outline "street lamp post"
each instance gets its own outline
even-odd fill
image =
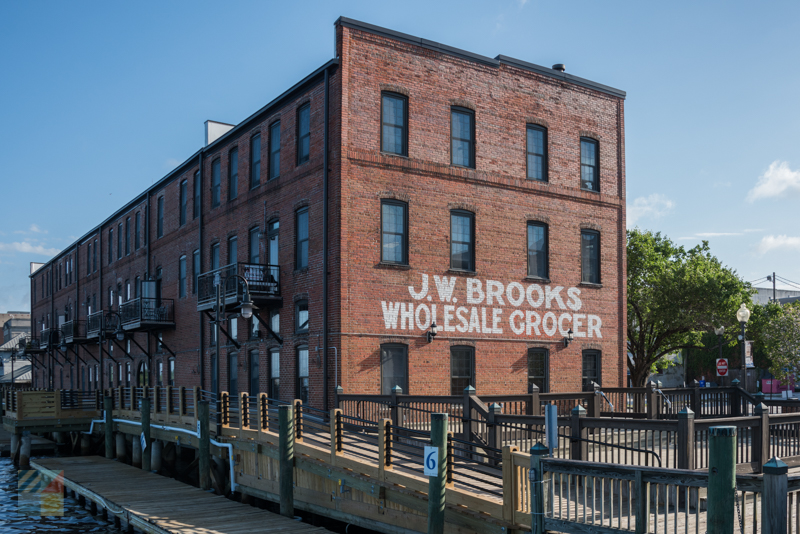
[[[100,389],[104,391],[104,364],[103,349],[102,345],[105,340],[106,323],[109,322],[111,318],[115,318],[116,322],[115,337],[120,342],[124,340],[125,335],[122,329],[122,319],[120,314],[114,311],[109,307],[108,312],[102,317],[101,326],[98,338],[99,366],[98,378],[100,385]]]
[[[740,323],[741,327],[741,333],[740,337],[741,343],[741,376],[745,389],[747,388],[746,373],[746,349],[745,328],[750,316],[750,312],[743,302],[736,314],[737,319]]]
[[[243,301],[239,304],[241,316],[246,320],[251,318],[256,307],[252,302],[249,290],[249,285],[246,279],[242,276],[238,274],[230,274],[223,279],[218,272],[215,279],[216,293],[215,319],[214,323],[215,329],[215,353],[214,370],[214,390],[216,402],[216,434],[220,437],[222,423],[220,413],[221,402],[220,379],[220,364],[221,350],[220,325],[223,321],[224,310],[223,303],[223,287],[226,287],[228,281],[233,278],[243,283],[245,289]]]

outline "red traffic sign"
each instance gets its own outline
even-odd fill
[[[725,358],[719,358],[716,360],[716,364],[717,376],[722,377],[727,376],[728,372],[728,360]]]

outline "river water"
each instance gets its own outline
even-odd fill
[[[42,534],[56,533],[65,534],[94,533],[122,534],[121,530],[114,528],[113,524],[94,517],[87,510],[80,507],[76,501],[70,498],[64,499],[64,512],[63,516],[44,517],[40,515],[28,515],[20,512],[18,508],[18,472],[9,458],[0,458],[0,533],[5,534],[31,533]],[[21,503],[25,510],[25,503]]]

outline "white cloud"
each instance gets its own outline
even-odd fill
[[[0,243],[0,252],[8,252],[15,253],[13,252],[32,254],[47,256],[54,256],[61,250],[54,248],[47,248],[41,245],[34,245],[27,241],[22,242]]]
[[[800,237],[792,237],[784,235],[770,235],[762,238],[761,242],[757,245],[757,251],[762,255],[773,250],[796,250],[800,251]]]
[[[628,227],[633,227],[639,219],[649,217],[654,218],[658,218],[670,212],[675,206],[674,202],[660,194],[652,194],[646,197],[640,197],[627,205],[627,223]]]
[[[703,238],[713,237],[736,236],[740,236],[744,234],[737,232],[703,232],[705,233],[700,233],[694,234],[698,237]]]
[[[800,193],[800,171],[792,171],[789,167],[788,163],[776,160],[769,167],[765,173],[761,175],[755,187],[748,192],[747,199],[750,203],[761,198],[767,198],[783,196],[788,193]]]
[[[47,233],[47,231],[45,230],[40,229],[36,224],[32,224],[30,228],[29,229],[30,232],[37,233]]]
[[[527,4],[528,0],[517,0],[520,7],[524,7]]]

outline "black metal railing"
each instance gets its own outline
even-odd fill
[[[85,337],[85,321],[79,320],[73,320],[65,322],[61,327],[60,330],[62,338],[66,343],[70,343],[74,341],[75,338],[81,338]]]
[[[136,298],[121,305],[120,310],[120,315],[122,319],[122,325],[125,326],[135,323],[160,323],[167,324],[174,323],[174,301],[170,299],[140,298]]]
[[[198,306],[213,304],[216,298],[216,284],[226,282],[222,292],[223,299],[242,299],[244,294],[244,288],[240,280],[228,278],[235,274],[242,276],[248,283],[251,298],[255,299],[280,296],[279,266],[273,265],[246,263],[235,263],[201,274],[198,278]]]
[[[103,325],[103,311],[99,311],[88,315],[86,322],[86,330],[87,336],[95,336],[99,335]]]
[[[41,331],[40,340],[40,348],[47,348],[51,345],[57,345],[58,341],[58,330],[56,329],[46,328]]]

